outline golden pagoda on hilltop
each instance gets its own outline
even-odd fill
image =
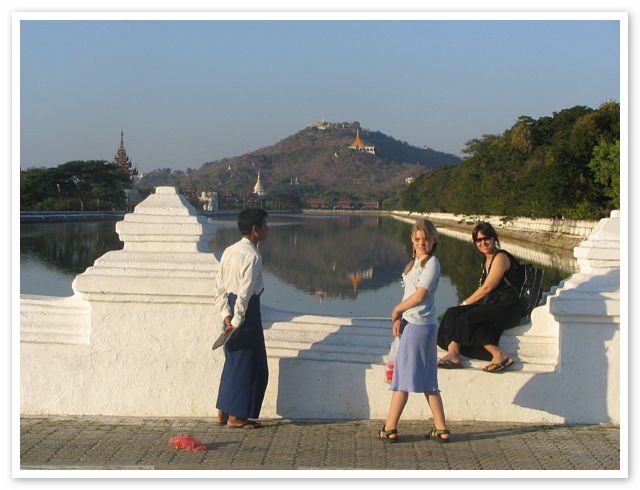
[[[349,148],[355,151],[364,152],[375,155],[375,146],[371,145],[364,145],[359,135],[359,130],[358,128],[355,140]]]

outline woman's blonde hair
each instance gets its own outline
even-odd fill
[[[420,265],[423,269],[425,267],[426,263],[436,250],[439,238],[438,232],[435,226],[431,221],[424,219],[420,219],[415,222],[411,234],[411,238],[415,237],[416,233],[420,231],[424,233],[426,238],[430,245],[430,249],[428,250],[427,257],[420,261]],[[404,274],[407,274],[413,268],[414,260],[412,260],[405,266]],[[413,252],[415,257],[415,248]]]

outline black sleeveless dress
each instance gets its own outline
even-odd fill
[[[519,324],[522,316],[517,302],[519,293],[503,278],[497,288],[481,301],[470,305],[461,305],[450,308],[445,312],[438,330],[437,343],[442,349],[447,350],[449,344],[454,340],[461,345],[460,353],[467,357],[490,361],[493,356],[482,346],[487,345],[498,345],[501,334],[506,329],[512,328]],[[511,263],[510,267],[505,273],[506,278],[513,284],[519,284],[519,263],[512,255],[502,249],[496,253],[505,253],[509,258]],[[483,260],[482,275],[480,284],[484,283],[487,275]]]

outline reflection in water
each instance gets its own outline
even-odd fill
[[[322,298],[356,298],[359,291],[380,289],[398,280],[400,272],[408,260],[405,247],[386,227],[391,221],[375,217],[344,216],[334,219],[305,221],[272,229],[266,241],[260,245],[265,271],[275,274],[280,279],[307,293]],[[222,249],[238,240],[238,231],[233,229],[219,230],[215,240],[216,248]]]
[[[115,231],[115,222],[104,221],[92,222],[51,223],[33,224],[21,224],[20,250],[21,254],[21,262],[30,258],[36,258],[45,263],[53,266],[63,272],[79,274],[85,271],[87,267],[92,266],[95,260],[109,251],[122,249],[123,245]]]
[[[442,230],[440,234],[439,257],[441,263],[443,274],[448,276],[457,289],[459,299],[461,300],[469,296],[478,286],[482,270],[481,255],[471,241],[471,235],[456,234],[456,238],[443,235]],[[546,292],[575,271],[574,265],[568,260],[552,260],[538,261],[539,252],[530,253],[524,245],[516,245],[501,239],[501,244],[504,249],[510,252],[522,263],[532,263],[543,269],[543,291]]]
[[[342,216],[336,219],[314,220],[302,220],[296,223],[288,223],[271,230],[267,240],[260,245],[265,271],[269,272],[298,289],[321,298],[355,298],[359,292],[380,289],[398,281],[402,270],[412,255],[410,236],[412,225],[406,222],[385,217]],[[465,234],[460,233],[454,238],[441,233],[437,253],[441,265],[442,275],[447,277],[455,287],[458,300],[469,296],[477,287],[481,272],[481,256]],[[546,265],[526,257],[522,246],[514,246],[515,250],[505,247],[523,262],[531,262],[544,269],[543,289],[547,291],[573,272],[571,268]],[[238,240],[238,230],[232,227],[219,230],[215,240],[215,247],[221,250]]]
[[[269,218],[270,236],[259,246],[264,259],[265,281],[264,305],[313,314],[363,316],[386,316],[402,296],[400,274],[411,255],[411,224],[388,217],[372,217],[352,216],[328,217],[273,216]],[[72,295],[71,282],[76,275],[85,271],[98,257],[111,250],[121,249],[123,245],[115,232],[115,223],[101,221],[21,225],[21,293],[61,296]],[[436,300],[438,314],[468,295],[477,287],[480,272],[480,256],[467,236],[445,236],[446,231],[442,229],[437,255],[441,263],[442,277]],[[240,239],[234,216],[226,219],[216,219],[217,231],[211,245],[218,259],[224,248]],[[555,260],[548,260],[549,266],[524,257],[523,261],[535,263],[545,269],[544,287],[547,291],[573,271],[554,266]],[[519,257],[522,243],[504,247]]]

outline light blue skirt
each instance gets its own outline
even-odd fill
[[[439,392],[437,377],[437,325],[419,325],[408,323],[404,329],[399,343],[391,386],[391,390],[409,392]]]

